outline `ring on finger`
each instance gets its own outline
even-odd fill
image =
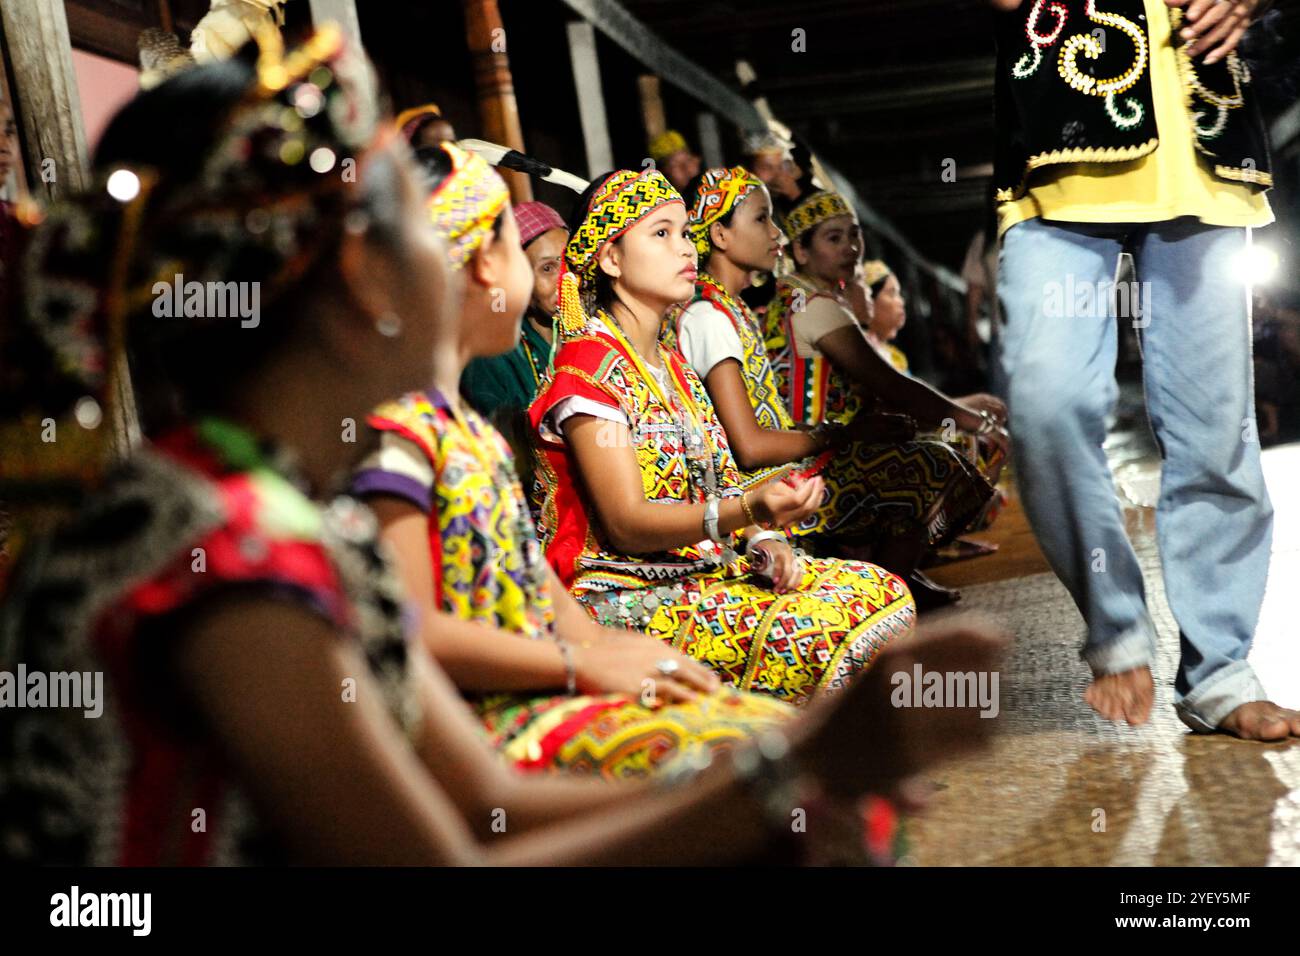
[[[655,667],[659,674],[665,677],[669,677],[676,673],[680,668],[680,664],[677,660],[670,658],[665,658],[656,662]]]

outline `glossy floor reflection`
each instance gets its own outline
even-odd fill
[[[1150,507],[1159,483],[1151,457],[1135,454],[1115,463],[1121,498],[1126,502],[1130,533],[1146,574],[1149,598],[1160,635],[1155,712],[1150,724],[1136,730],[1101,720],[1081,701],[1089,674],[1077,655],[1083,625],[1065,590],[1044,566],[1014,502],[986,539],[1000,543],[999,554],[937,570],[934,577],[964,589],[963,608],[989,613],[1008,625],[1017,642],[1001,676],[1001,710],[997,735],[990,752],[942,769],[930,813],[910,823],[913,861],[930,865],[1300,865],[1300,742],[1264,745],[1190,734],[1173,713],[1172,684],[1178,651],[1177,630],[1163,596]],[[1266,450],[1265,468],[1276,513],[1274,552],[1265,604],[1251,659],[1272,699],[1287,706],[1300,707],[1300,494],[1300,445]],[[1213,569],[1206,568],[1206,587],[1214,587]]]

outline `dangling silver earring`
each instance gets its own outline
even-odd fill
[[[392,311],[387,311],[376,321],[375,326],[376,330],[383,336],[389,338],[397,337],[400,333],[402,328],[402,321],[400,316],[396,313]]]

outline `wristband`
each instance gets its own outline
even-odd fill
[[[715,543],[724,543],[719,533],[719,518],[720,498],[711,496],[706,503],[703,524],[704,530],[708,538]]]
[[[741,496],[741,501],[742,507],[747,519],[751,525],[756,525],[761,526],[757,519],[747,498],[748,492],[744,491]]]
[[[762,530],[746,541],[746,554],[749,555],[757,544],[769,540],[779,540],[788,543],[788,539],[784,533],[778,531],[768,530]]]

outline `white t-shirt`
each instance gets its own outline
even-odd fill
[[[544,417],[540,424],[539,430],[543,437],[562,444],[564,439],[562,428],[563,422],[568,418],[578,414],[584,414],[630,427],[630,423],[625,413],[616,406],[603,404],[582,396],[569,396],[556,404]],[[593,315],[590,319],[590,325],[598,331],[609,332],[604,322]]]
[[[743,348],[731,319],[716,306],[706,301],[698,301],[691,304],[683,313],[679,320],[678,344],[685,357],[702,381],[718,363],[732,358],[743,366],[744,362]]]

